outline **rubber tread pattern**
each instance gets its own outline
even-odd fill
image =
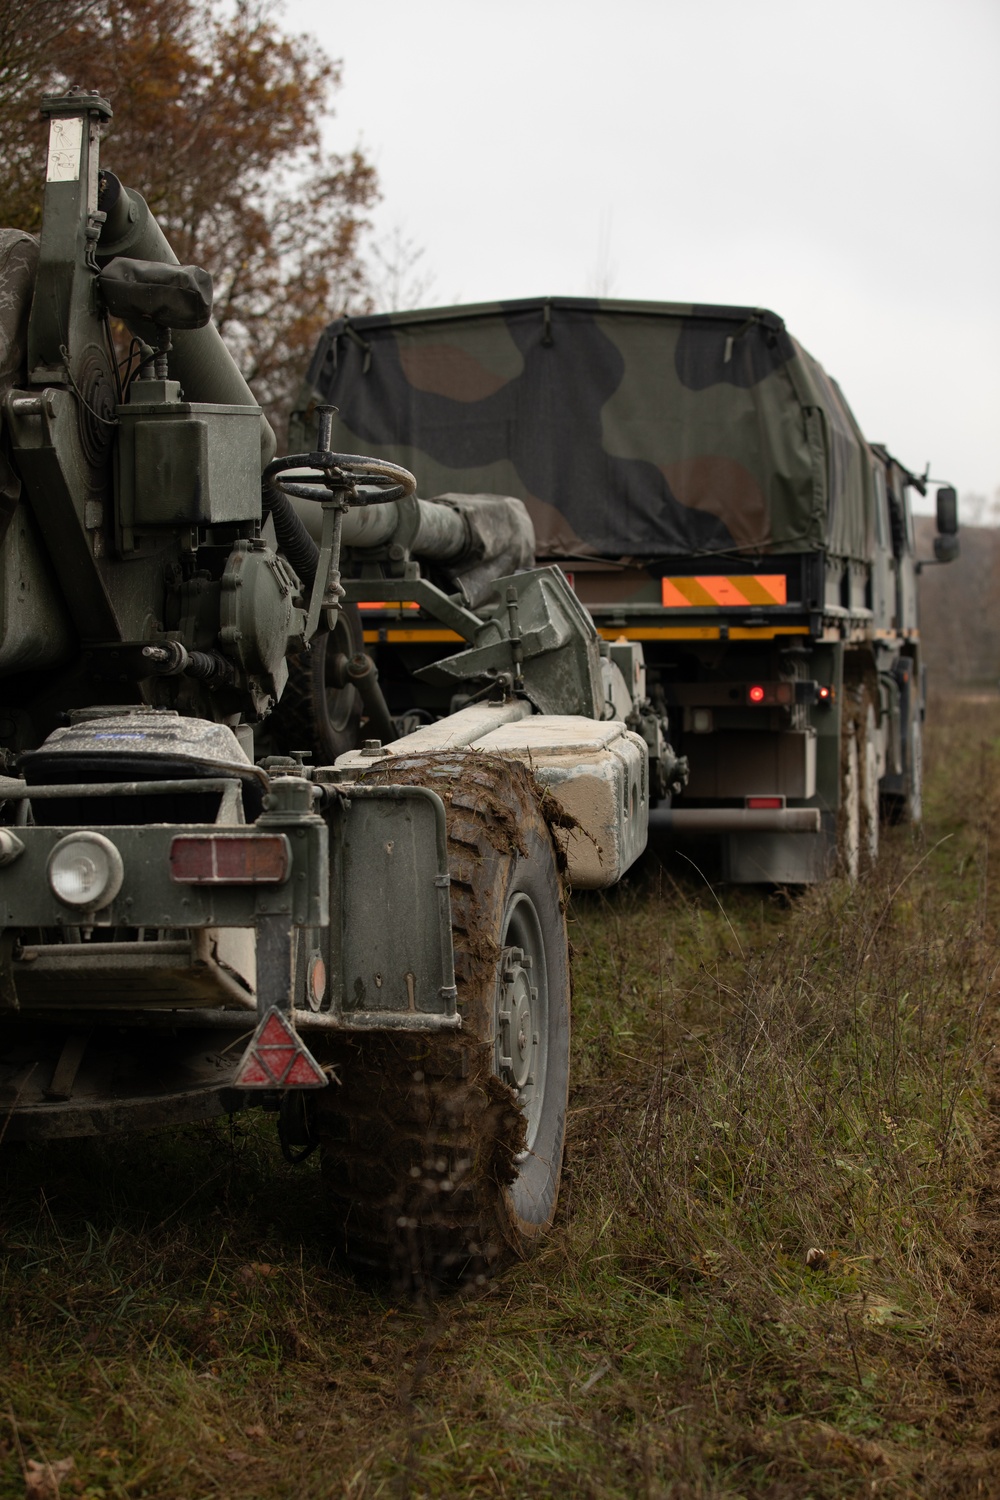
[[[338,1058],[340,1082],[316,1097],[316,1123],[328,1203],[335,1221],[337,1252],[357,1272],[389,1277],[398,1288],[424,1291],[486,1278],[502,1260],[524,1253],[545,1225],[526,1225],[517,1217],[508,1188],[518,1175],[517,1155],[525,1145],[525,1122],[514,1092],[493,1073],[493,1038],[499,929],[505,890],[518,859],[533,853],[551,861],[556,882],[555,852],[533,780],[522,767],[470,753],[395,761],[390,773],[378,772],[366,779],[433,786],[447,807],[456,980],[462,1032],[420,1035],[358,1034],[344,1045]],[[550,1213],[554,1212],[563,1147],[560,1132]],[[568,1007],[568,954],[560,884],[559,917],[566,954],[566,1002]]]

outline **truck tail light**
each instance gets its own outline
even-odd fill
[[[749,687],[748,692],[749,701],[754,704],[759,704],[763,702],[765,697],[765,690],[762,685],[756,684]]]
[[[785,798],[782,794],[775,796],[748,796],[745,800],[746,809],[765,810],[783,809],[785,805]]]
[[[288,879],[291,861],[288,839],[284,834],[209,834],[205,835],[181,835],[172,840],[169,859],[171,879],[176,883],[221,885],[234,884],[282,883]]]

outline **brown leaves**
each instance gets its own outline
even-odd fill
[[[25,1467],[25,1500],[60,1500],[60,1486],[72,1473],[76,1465],[72,1456],[54,1462],[41,1462],[31,1459],[27,1460]]]
[[[366,306],[366,273],[359,254],[363,210],[377,199],[376,172],[358,150],[339,156],[321,149],[321,127],[340,79],[340,66],[309,37],[285,35],[275,22],[276,0],[243,0],[234,7],[183,0],[103,0],[98,9],[84,0],[59,0],[70,21],[54,31],[35,22],[47,45],[10,59],[5,76],[5,28],[0,21],[0,126],[5,142],[6,183],[0,186],[0,222],[38,229],[45,135],[37,123],[40,93],[78,82],[110,99],[115,113],[102,146],[102,163],[146,198],[181,262],[202,265],[215,281],[215,319],[271,419],[283,423],[322,326],[340,311]],[[29,21],[45,0],[12,0]]]
[[[240,1278],[248,1287],[263,1279],[272,1278],[280,1274],[280,1268],[267,1263],[252,1262],[240,1267],[238,1274]]]

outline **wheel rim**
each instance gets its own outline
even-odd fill
[[[549,1009],[548,979],[543,932],[533,901],[524,892],[513,895],[505,911],[501,937],[502,947],[498,976],[494,1066],[496,1074],[514,1090],[526,1118],[526,1149],[517,1159],[522,1163],[533,1151],[543,1111],[547,1065]]]

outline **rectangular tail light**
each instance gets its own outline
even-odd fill
[[[772,810],[784,808],[786,800],[783,795],[773,796],[764,796],[748,796],[745,800],[746,808],[752,810]]]
[[[171,878],[175,883],[220,885],[225,884],[251,885],[260,883],[279,884],[287,881],[291,864],[289,840],[285,834],[212,834],[208,835],[179,835],[171,843],[169,861]]]

